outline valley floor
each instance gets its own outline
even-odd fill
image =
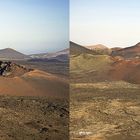
[[[5,96],[0,96],[0,140],[68,140],[69,135],[68,128],[69,128],[68,124],[69,118],[68,101],[65,99],[58,99],[43,97],[25,97]]]
[[[89,83],[79,83],[71,84],[70,90],[70,96],[71,94],[70,101],[70,136],[71,140],[127,140],[139,140],[140,136],[140,86],[121,81],[117,81],[115,82],[111,82]]]

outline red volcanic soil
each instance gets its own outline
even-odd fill
[[[11,77],[13,78],[7,77],[0,77],[0,95],[10,95],[15,96],[13,95],[20,96],[42,96],[55,97],[64,98],[68,96],[68,92],[69,88],[68,87],[68,83],[66,80],[48,73],[41,71],[37,70],[33,70],[33,71],[28,72],[21,76]]]
[[[114,63],[112,64],[112,68],[109,72],[109,76],[111,80],[123,80],[131,83],[135,83],[140,84],[140,59],[135,59],[127,60],[120,58],[116,58],[118,57],[114,58],[112,56],[112,60],[114,60]]]

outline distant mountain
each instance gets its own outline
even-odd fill
[[[57,59],[53,59],[43,58],[31,58],[33,59],[29,59],[28,62],[52,62],[50,63],[54,62],[52,63],[58,63],[63,62]]]
[[[122,57],[114,57],[107,55],[97,55],[83,54],[79,54],[81,55],[72,56],[70,61],[71,63],[70,67],[71,79],[74,81],[72,82],[81,83],[93,83],[97,82],[116,81],[124,81],[135,84],[140,84],[140,59],[125,59]]]
[[[69,48],[63,50],[56,52],[60,55],[61,54],[69,54]]]
[[[10,48],[5,48],[7,49],[1,49],[0,52],[0,59],[13,60],[23,59],[27,59],[30,58],[30,57],[15,50]]]
[[[110,54],[111,53],[111,49],[110,49],[107,47],[101,44],[96,44],[98,45],[86,46],[86,48],[87,48],[101,54]]]
[[[40,53],[38,54],[33,54],[29,55],[29,57],[34,58],[39,58],[37,59],[42,58],[47,58],[47,57],[49,53]]]
[[[69,49],[65,49],[54,53],[44,53],[36,54],[28,55],[32,58],[36,58],[41,59],[48,58],[52,58],[56,57],[60,55],[68,55],[69,53]]]
[[[117,50],[112,51],[112,56],[121,56],[125,58],[129,58],[127,59],[132,58],[140,58],[140,43],[138,43],[135,45],[130,47],[124,48]]]
[[[69,49],[65,49],[54,53],[48,53],[36,54],[30,55],[31,59],[28,61],[35,61],[33,62],[37,61],[36,62],[40,61],[45,62],[58,62],[62,61],[60,62],[64,61],[62,62],[70,60],[69,59]]]
[[[110,49],[113,51],[117,51],[123,48],[119,47],[115,47]]]
[[[55,59],[56,59],[60,61],[69,61],[69,55],[65,54],[61,54],[55,57],[52,58]]]
[[[76,55],[84,53],[93,54],[98,54],[96,52],[89,49],[85,47],[80,45],[73,42],[70,42],[70,54],[75,55]]]
[[[92,50],[93,48],[93,50],[98,49],[107,49],[109,48],[101,44],[96,44],[98,45],[94,45],[88,46],[86,47]]]
[[[55,63],[60,62],[64,62],[69,61],[69,56],[65,54],[62,54],[55,57],[47,58],[34,58],[27,60],[30,62],[57,62]]]

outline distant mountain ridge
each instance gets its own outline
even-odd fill
[[[140,42],[133,46],[123,48],[117,47],[113,48],[109,48],[101,44],[94,45],[88,46],[84,46],[77,44],[73,42],[70,42],[70,53],[72,54],[76,54],[87,53],[96,55],[100,54],[99,55],[101,54],[104,55],[117,56],[124,57],[122,58],[127,59],[140,58]]]
[[[0,52],[0,59],[10,59],[8,60],[17,59],[29,59],[30,57],[29,56],[19,52],[11,48],[4,48],[6,49],[1,49]]]
[[[36,60],[37,59],[41,61],[42,59],[46,60],[45,59],[49,60],[47,59],[58,59],[60,61],[62,60],[67,61],[69,56],[69,49],[65,49],[57,52],[51,53],[42,53],[38,54],[26,55],[11,48],[4,48],[6,49],[1,49],[0,52],[0,59],[3,60],[25,60],[32,59]]]
[[[36,54],[28,55],[32,58],[28,61],[41,62],[39,61],[46,62],[57,62],[64,61],[62,62],[70,60],[69,59],[69,48],[56,52],[52,53],[46,53]]]
[[[91,50],[98,52],[96,53],[105,54],[110,54],[111,53],[111,49],[101,44],[99,44],[95,45],[87,46],[85,47]]]
[[[96,44],[98,45],[91,45],[86,47],[92,50],[93,48],[93,50],[96,49],[107,49],[109,48],[101,44]]]
[[[77,48],[72,50],[76,52],[78,47],[78,55],[72,55],[77,53],[75,52],[76,53],[73,52],[70,58],[71,64],[71,73],[75,73],[74,74],[72,78],[76,81],[74,82],[95,82],[114,81],[124,81],[135,84],[140,84],[140,43],[138,43],[135,45],[130,47],[124,48],[111,48],[111,50],[113,50],[111,54],[105,54],[103,55],[102,53],[98,54],[96,53],[92,55],[91,56],[91,51],[93,50],[87,51],[84,50],[86,49],[81,49],[81,46],[78,46],[77,44],[73,47]],[[82,53],[85,52],[87,53]],[[80,80],[79,78],[80,76]]]
[[[56,57],[60,55],[68,55],[69,53],[69,48],[56,52],[52,53],[46,53],[34,54],[28,55],[32,58],[51,58]]]

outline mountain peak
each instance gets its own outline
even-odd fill
[[[17,51],[11,48],[5,48],[0,50],[8,50]]]
[[[7,59],[5,60],[9,59],[7,60],[16,59],[23,59],[28,58],[28,56],[21,53],[11,48],[4,48],[6,49],[1,49],[0,52],[0,58],[3,59]]]
[[[89,49],[84,46],[78,44],[71,41],[70,42],[70,52],[72,55],[76,55],[84,53],[93,54],[98,54],[98,53]]]
[[[92,49],[107,49],[109,48],[101,44],[98,44],[96,45],[87,46],[87,48]]]

